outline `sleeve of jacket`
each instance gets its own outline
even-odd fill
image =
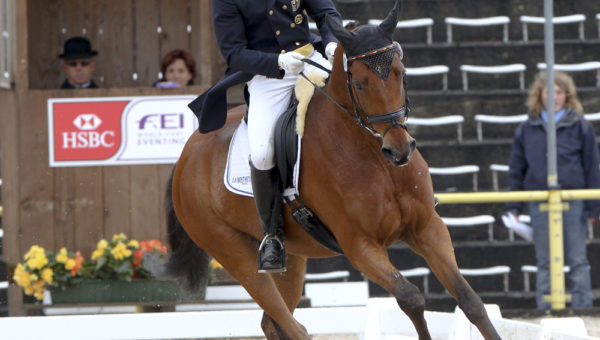
[[[231,0],[212,0],[212,6],[213,24],[218,45],[229,67],[233,71],[242,71],[254,74],[259,74],[275,78],[283,78],[284,74],[283,70],[280,70],[278,64],[278,54],[247,49],[248,42],[245,34],[246,28],[241,14],[235,3]]]
[[[512,150],[509,163],[508,177],[508,187],[509,191],[522,191],[524,187],[523,183],[525,174],[527,170],[527,164],[525,159],[523,133],[524,128],[522,123],[516,130],[512,146]],[[508,202],[504,208],[508,211],[512,211],[521,215],[523,208],[523,202]]]
[[[323,42],[324,47],[331,42],[338,42],[338,41],[328,27],[325,20],[326,16],[328,15],[338,20],[341,25],[342,23],[342,18],[331,0],[304,0],[304,5],[308,14],[316,23]]]
[[[593,127],[585,121],[582,121],[582,130],[584,139],[583,144],[583,165],[586,178],[586,188],[591,189],[600,189],[600,172],[599,168],[600,164],[600,157]],[[586,202],[586,210],[590,217],[598,218],[600,214],[600,200],[590,200]]]

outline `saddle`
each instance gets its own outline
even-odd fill
[[[299,192],[295,187],[294,180],[294,169],[298,160],[299,152],[298,134],[296,128],[297,113],[298,101],[293,93],[293,97],[288,108],[279,118],[275,126],[275,133],[274,137],[276,166],[280,175],[280,182],[284,188],[295,188],[295,192]],[[338,242],[335,237],[331,232],[323,223],[302,201],[299,195],[295,193],[291,196],[285,195],[283,196],[286,203],[291,209],[293,218],[307,233],[324,246],[333,251],[342,254],[343,252]]]

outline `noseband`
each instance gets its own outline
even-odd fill
[[[364,114],[364,119],[360,112],[364,110],[355,96],[355,90],[351,83],[352,75],[349,69],[352,62],[365,58],[365,62],[378,76],[384,80],[389,76],[393,59],[397,53],[402,57],[402,51],[398,43],[396,42],[392,44],[376,50],[370,51],[360,55],[349,58],[346,69],[347,77],[347,85],[354,112],[349,111],[330,96],[322,89],[305,76],[303,72],[299,73],[331,101],[354,120],[360,127],[365,129],[376,137],[383,138],[391,128],[401,127],[407,130],[406,124],[399,121],[403,118],[407,118],[410,110],[407,105],[408,103],[408,97],[405,90],[405,105],[394,111],[386,113],[369,115]],[[383,134],[379,134],[371,125],[389,123]],[[388,56],[393,53],[387,62],[383,59],[379,58],[376,62],[370,62],[367,58],[380,57],[382,52],[387,52]],[[331,74],[331,71],[319,64],[307,58],[302,60]],[[405,79],[403,74],[403,83],[406,85]]]

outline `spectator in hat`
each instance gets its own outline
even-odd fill
[[[96,61],[92,58],[99,53],[91,49],[91,45],[88,39],[83,37],[72,37],[65,42],[64,47],[64,52],[58,56],[63,60],[62,68],[67,78],[59,88],[63,89],[99,88],[93,81],[93,76],[96,66]]]

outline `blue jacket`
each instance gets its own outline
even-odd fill
[[[212,0],[213,23],[218,45],[228,65],[228,69],[224,77],[206,92],[188,105],[199,119],[199,132],[206,133],[222,127],[226,118],[226,92],[229,87],[248,81],[256,74],[274,78],[283,78],[285,72],[279,69],[278,62],[279,54],[291,51],[315,40],[308,27],[308,15],[312,18],[317,25],[324,46],[337,40],[329,29],[325,21],[327,15],[337,18],[341,22],[341,17],[330,0]]]
[[[600,188],[600,177],[598,148],[593,127],[581,116],[572,109],[567,109],[563,116],[556,124],[557,163],[558,181],[561,189],[581,189]],[[547,190],[547,147],[546,124],[542,118],[530,114],[528,120],[524,122],[516,129],[509,166],[508,181],[510,191],[533,190]],[[600,213],[600,201],[586,201],[586,209],[590,217],[598,217]],[[511,202],[506,205],[506,209],[521,213],[523,207],[523,202]]]

